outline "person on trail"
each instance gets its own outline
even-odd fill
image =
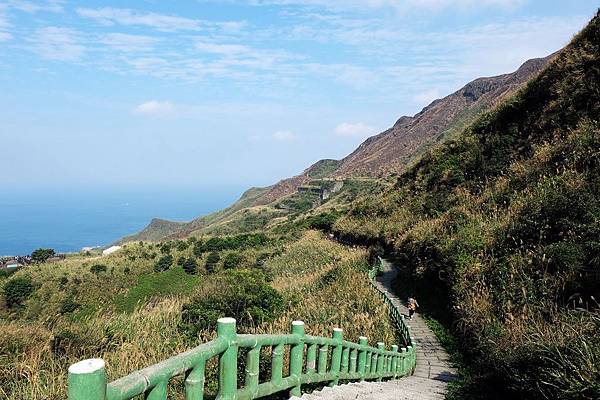
[[[413,316],[419,306],[419,305],[415,298],[409,297],[407,307],[409,311],[409,319],[413,320],[412,319]]]

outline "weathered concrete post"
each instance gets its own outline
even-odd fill
[[[227,342],[229,347],[226,351],[219,356],[219,387],[217,399],[224,400],[235,400],[237,389],[237,365],[238,347],[236,343],[236,320],[233,318],[220,318],[217,322],[217,337]]]
[[[87,359],[71,365],[68,369],[68,400],[104,400],[106,395],[106,379],[105,364],[102,359]]]
[[[304,322],[300,321],[293,321],[292,324],[291,333],[298,337],[300,341],[298,344],[292,346],[290,352],[290,362],[289,371],[291,376],[296,376],[298,379],[298,384],[290,390],[290,396],[301,396],[301,382],[300,382],[302,373],[303,363],[305,329]]]

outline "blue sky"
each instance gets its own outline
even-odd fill
[[[266,185],[295,174],[319,158],[340,158],[350,152],[365,138],[391,126],[400,115],[412,115],[435,98],[445,96],[474,78],[511,72],[527,59],[546,55],[562,47],[592,16],[599,5],[596,1],[488,0],[279,0],[182,1],[168,0],[125,1],[0,1],[0,146],[2,150],[1,185],[168,185]]]

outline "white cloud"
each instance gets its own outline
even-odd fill
[[[162,116],[172,115],[175,110],[175,106],[171,102],[165,101],[150,100],[139,105],[135,108],[134,112],[137,114],[147,115]]]
[[[525,4],[526,0],[248,0],[247,3],[254,5],[273,5],[290,6],[295,5],[299,6],[318,7],[336,10],[359,9],[373,9],[390,8],[403,11],[424,9],[431,10],[440,10],[449,8],[456,9],[456,8],[465,9],[493,7],[512,8]]]
[[[47,12],[51,12],[58,13],[63,12],[63,4],[66,2],[63,0],[51,0],[44,2],[35,2],[24,0],[8,0],[6,4],[11,8],[28,13]]]
[[[436,88],[431,88],[433,89],[428,89],[421,92],[413,96],[413,101],[418,104],[421,105],[426,105],[430,104],[433,100],[440,99],[441,95],[440,91]]]
[[[364,123],[360,122],[356,123],[351,123],[345,122],[340,124],[334,129],[334,133],[338,136],[347,137],[363,137],[370,136],[377,133],[377,129]]]
[[[293,132],[285,130],[281,131],[278,131],[273,134],[273,138],[276,140],[281,141],[289,141],[293,140],[297,137],[296,136]]]
[[[13,36],[9,33],[8,32],[4,32],[0,31],[0,42],[4,41],[8,41],[8,40],[12,39]]]
[[[247,54],[251,52],[251,50],[248,46],[235,44],[223,44],[213,43],[204,41],[200,41],[195,44],[197,49],[204,52],[218,54],[226,56],[231,56],[238,55]]]
[[[103,25],[110,26],[116,25],[135,26],[143,26],[166,32],[187,31],[198,31],[202,29],[217,30],[227,33],[237,32],[245,26],[245,21],[229,21],[215,22],[150,12],[143,12],[124,8],[104,7],[102,8],[77,8],[76,11],[80,16],[92,19]]]
[[[67,61],[79,61],[87,49],[78,42],[79,33],[69,28],[57,27],[46,27],[36,31],[33,36],[27,39],[32,45],[32,50],[39,54],[41,57],[52,60]]]
[[[109,7],[102,8],[77,8],[77,12],[80,16],[90,18],[95,20],[99,23],[109,26],[117,24],[126,25],[138,25],[150,27],[160,30],[166,31],[187,30],[200,30],[201,24],[196,20],[182,17],[152,13],[144,13],[129,9],[125,9]]]
[[[100,43],[121,51],[128,52],[152,50],[154,44],[155,44],[160,40],[153,37],[120,33],[110,33],[103,35],[100,39]]]

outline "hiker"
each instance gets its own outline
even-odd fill
[[[407,306],[409,310],[409,319],[413,320],[412,319],[413,315],[416,311],[416,310],[419,306],[418,302],[414,298],[410,297],[408,300],[408,304]]]

